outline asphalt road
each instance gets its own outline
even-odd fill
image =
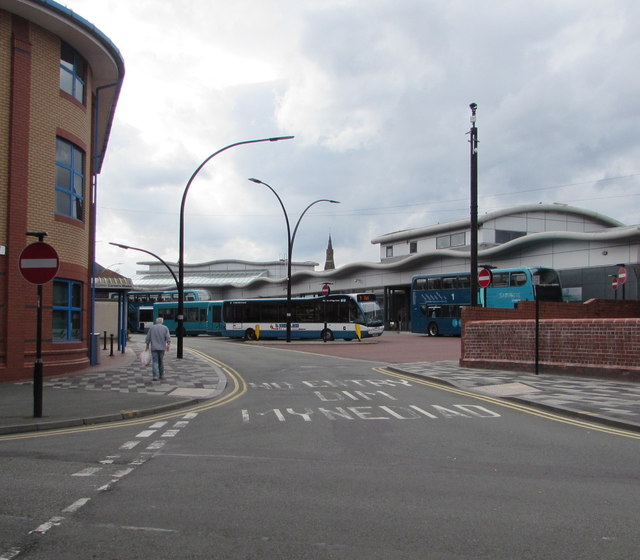
[[[196,411],[125,426],[0,443],[0,465],[5,479],[0,495],[1,513],[0,560],[15,552],[22,558],[162,559],[166,558],[221,559],[445,559],[634,558],[640,548],[637,526],[640,500],[638,441],[545,419],[535,411],[526,414],[462,392],[436,388],[383,370],[389,358],[371,361],[324,355],[319,351],[227,342],[201,337],[187,342],[231,367],[228,395]],[[420,340],[434,345],[443,339]]]

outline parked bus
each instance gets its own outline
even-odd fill
[[[178,301],[178,290],[153,290],[151,291],[133,291],[128,293],[127,298],[128,320],[128,327],[131,332],[142,333],[146,332],[153,322],[152,313],[153,303],[160,302]],[[190,289],[184,291],[184,301],[192,301],[207,300],[211,299],[210,294],[205,290],[198,290]]]
[[[384,328],[382,311],[376,300],[375,294],[361,294],[334,295],[308,298],[292,298],[291,303],[291,339],[321,339],[327,341],[338,339],[350,340],[382,335]],[[264,299],[232,300],[223,302],[223,317],[225,324],[224,336],[254,340],[258,338],[285,338],[287,326],[286,319],[287,299]]]
[[[411,291],[411,332],[428,334],[429,336],[461,334],[461,315],[463,307],[471,304],[470,274],[466,272],[423,275],[413,277]],[[478,304],[485,307],[504,308],[514,308],[519,301],[533,301],[538,287],[539,300],[548,301],[562,301],[562,291],[558,273],[555,269],[539,267],[525,267],[509,269],[492,269],[492,281],[490,287],[478,289]]]
[[[224,324],[222,320],[222,301],[184,301],[184,315],[183,326],[185,336],[196,336],[202,334],[206,334],[216,336],[221,336],[224,329]],[[153,322],[158,317],[163,317],[165,325],[169,328],[171,334],[176,334],[177,324],[177,314],[178,302],[158,302],[153,305]]]

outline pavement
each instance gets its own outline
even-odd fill
[[[151,367],[141,367],[137,358],[143,348],[143,343],[131,341],[124,352],[101,351],[99,364],[72,375],[44,379],[42,417],[34,417],[33,384],[29,382],[0,384],[0,435],[55,429],[115,421],[156,414],[194,405],[224,393],[227,381],[222,368],[185,347],[183,360],[177,360],[173,351],[165,359],[165,378],[161,381],[151,381]],[[640,433],[640,383],[585,377],[465,368],[459,367],[457,361],[443,361],[389,364],[388,369],[486,396],[514,401],[538,408]]]
[[[62,428],[122,420],[156,414],[194,405],[222,394],[226,387],[227,380],[222,370],[216,364],[185,348],[183,359],[177,361],[173,347],[165,359],[164,380],[152,381],[151,366],[142,367],[137,358],[144,348],[143,342],[129,342],[124,352],[100,349],[99,364],[68,376],[45,378],[42,401],[42,417],[34,417],[35,402],[32,382],[0,383],[0,435]]]

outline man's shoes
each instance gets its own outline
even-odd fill
[[[157,381],[158,379],[158,377],[157,376],[153,376],[152,379],[153,381]]]

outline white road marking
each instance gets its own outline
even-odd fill
[[[90,498],[81,498],[66,508],[61,511],[64,513],[74,513],[90,501]]]
[[[155,430],[145,430],[136,435],[137,438],[145,438],[149,437],[155,433],[157,431]]]
[[[49,530],[55,526],[59,526],[64,519],[64,517],[54,516],[48,521],[42,524],[28,534],[42,534],[40,535],[46,534]]]
[[[103,469],[103,467],[90,467],[83,469],[83,470],[73,474],[71,476],[79,477],[83,477],[92,476]]]

